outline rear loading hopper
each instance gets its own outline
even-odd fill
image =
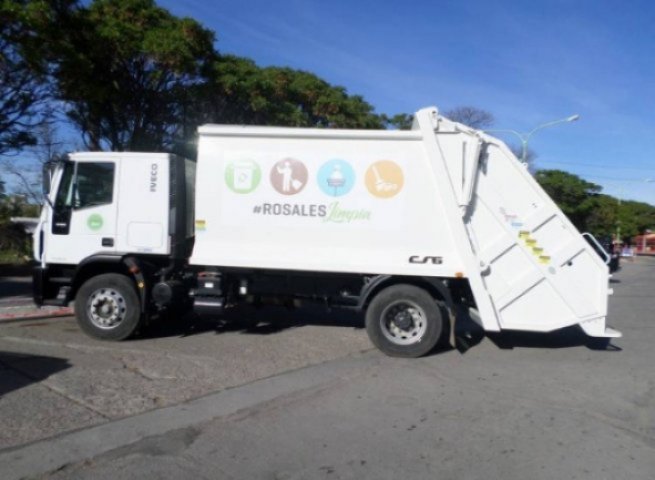
[[[595,337],[620,337],[620,333],[606,326],[609,274],[607,266],[564,214],[538,184],[527,169],[501,141],[477,131],[435,117],[435,111],[424,110],[417,114],[428,144],[434,141],[433,158],[445,165],[455,198],[460,208],[462,233],[468,241],[462,244],[461,256],[470,258],[468,264],[477,271],[469,270],[471,287],[480,311],[481,322],[486,330],[503,330],[550,331],[578,323],[586,334]],[[434,140],[427,136],[430,119],[435,130]],[[435,173],[441,168],[435,165]]]

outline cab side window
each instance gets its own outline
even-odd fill
[[[77,168],[77,174],[74,204],[74,209],[79,209],[102,205],[111,204],[113,200],[114,179],[115,163],[99,162],[97,163],[78,163]]]

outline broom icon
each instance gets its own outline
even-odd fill
[[[383,192],[394,191],[398,189],[398,184],[390,182],[383,180],[376,166],[372,166],[372,170],[375,177],[375,187],[378,192]]]

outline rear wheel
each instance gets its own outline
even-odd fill
[[[106,340],[123,340],[134,334],[142,324],[142,318],[139,299],[133,283],[128,277],[120,274],[108,273],[91,278],[84,283],[77,293],[75,303],[75,312],[78,323],[83,331],[90,336]]]
[[[443,329],[443,317],[438,303],[427,291],[412,285],[401,284],[388,287],[379,292],[370,303],[366,312],[366,326],[369,337],[374,345],[387,355],[401,357],[420,357],[430,352],[439,342]]]

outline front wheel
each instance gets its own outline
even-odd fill
[[[85,333],[92,337],[105,340],[123,340],[134,334],[142,324],[142,318],[139,299],[133,283],[128,277],[120,274],[109,273],[96,276],[86,281],[78,291],[75,301],[75,312],[78,324]]]
[[[388,287],[379,292],[373,299],[366,310],[366,329],[372,343],[387,355],[399,357],[420,357],[431,351],[439,342],[443,329],[443,317],[437,301],[426,291],[416,286],[402,284]]]

